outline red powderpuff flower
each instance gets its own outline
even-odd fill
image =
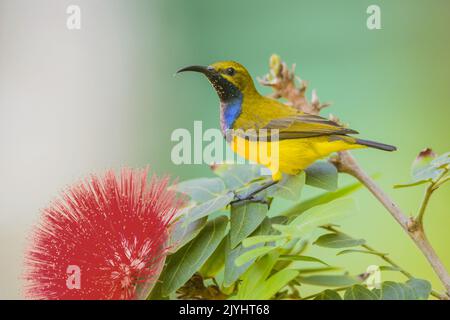
[[[43,212],[42,219],[32,236],[31,246],[25,254],[25,296],[34,299],[132,299],[144,297],[145,292],[140,292],[143,288],[148,291],[159,276],[166,256],[169,233],[169,225],[177,210],[183,205],[174,191],[167,190],[169,178],[160,179],[154,176],[147,182],[148,170],[137,170],[123,169],[118,179],[111,170],[101,178],[95,176],[68,189],[62,196]]]

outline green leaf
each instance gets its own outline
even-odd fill
[[[418,170],[413,173],[413,181],[411,182],[419,182],[423,181],[427,182],[432,181],[439,177],[443,170],[430,165],[422,168]]]
[[[327,290],[322,291],[321,293],[314,298],[314,300],[342,300],[342,299],[339,294],[335,291],[327,289]]]
[[[247,164],[219,164],[213,165],[213,172],[221,178],[224,182],[227,188],[231,189],[235,189],[243,186],[255,179],[260,177],[261,166],[257,165]]]
[[[412,165],[411,170],[412,182],[405,184],[396,185],[393,187],[398,188],[411,187],[434,181],[442,175],[444,168],[448,168],[450,164],[450,152],[437,157],[435,153],[430,149],[426,149],[421,151],[417,157],[414,161]]]
[[[362,187],[361,183],[358,182],[339,189],[334,192],[328,192],[312,198],[302,201],[286,210],[281,213],[280,216],[295,217],[312,208],[319,205],[323,205],[350,194]]]
[[[229,234],[226,239],[227,240],[227,244],[225,252],[225,262],[224,281],[224,286],[227,287],[231,286],[251,265],[255,260],[254,258],[245,264],[239,267],[235,266],[235,261],[238,257],[244,253],[254,249],[263,245],[260,243],[244,248],[242,244],[231,250],[230,242],[230,238]],[[271,228],[270,219],[266,218],[260,225],[253,233],[252,235],[264,234],[269,232]]]
[[[381,289],[377,291],[374,290],[379,296],[381,300],[416,300],[416,296],[414,290],[410,287],[404,284],[390,281],[387,281],[382,283]]]
[[[230,233],[231,249],[234,249],[239,243],[253,232],[262,222],[266,216],[268,211],[268,208],[266,204],[251,202],[246,202],[231,206],[231,224]]]
[[[224,285],[226,287],[230,286],[247,270],[254,261],[253,259],[242,265],[238,267],[235,263],[236,259],[243,254],[254,249],[256,247],[245,248],[241,245],[238,245],[235,249],[230,249],[229,236],[225,239],[227,239],[227,246],[225,260]]]
[[[341,255],[351,253],[357,253],[370,254],[380,256],[386,256],[387,254],[388,253],[383,253],[374,251],[366,250],[352,249],[348,249],[346,250],[341,251],[336,255]]]
[[[420,171],[425,168],[430,166],[432,160],[436,158],[436,155],[431,148],[426,148],[419,153],[413,162],[411,166],[411,175],[413,176]]]
[[[427,281],[426,280],[413,278],[413,279],[408,280],[405,284],[413,289],[415,293],[416,299],[423,300],[429,299],[428,298],[432,289],[431,284]]]
[[[217,197],[221,195],[225,192],[225,185],[223,181],[219,178],[199,178],[181,182],[173,186],[172,189],[185,194],[190,195],[191,199],[197,202],[204,202],[212,199]]]
[[[350,215],[356,208],[354,200],[350,198],[340,198],[326,204],[314,207],[295,218],[289,225],[273,225],[273,228],[279,231],[283,234],[293,237],[303,237],[318,227],[322,225],[328,224],[336,219],[345,217]]]
[[[322,273],[332,271],[336,271],[341,269],[337,267],[331,267],[333,266],[328,267],[324,267],[308,268],[298,268],[294,265],[291,265],[287,268],[291,269],[295,269],[299,271],[301,275],[311,274],[318,273]]]
[[[374,293],[363,286],[358,284],[351,287],[346,290],[344,294],[344,300],[378,300],[378,296]]]
[[[186,223],[187,215],[182,215],[174,224],[172,230],[170,234],[169,245],[169,253],[173,253],[177,251],[191,240],[198,235],[198,234],[206,224],[207,218],[205,217],[192,222],[193,223]]]
[[[441,168],[446,165],[450,165],[450,152],[447,152],[433,159],[430,164],[437,168]]]
[[[365,243],[365,239],[357,239],[351,238],[351,237],[341,233],[330,233],[320,236],[314,243],[314,244],[322,247],[333,248],[344,248],[357,246],[361,245]]]
[[[227,238],[225,237],[210,257],[206,261],[201,267],[199,271],[200,275],[205,279],[213,278],[224,268],[225,260],[225,251]]]
[[[416,295],[415,290],[411,287],[405,284],[399,284],[403,291],[404,295],[404,300],[416,300],[418,299]]]
[[[379,296],[381,300],[404,300],[405,298],[404,288],[401,284],[394,282],[390,281],[386,281],[382,283],[382,285],[380,291],[375,292],[379,292]]]
[[[260,236],[253,236],[243,240],[242,243],[244,247],[248,247],[261,243],[273,242],[284,239],[287,237],[284,235],[262,235]]]
[[[389,266],[379,266],[380,271],[394,271],[398,272],[402,270],[401,269],[397,267]]]
[[[348,286],[356,284],[360,282],[356,277],[352,277],[347,275],[315,275],[313,276],[304,277],[302,276],[298,277],[297,279],[300,283],[320,286],[339,287],[344,286]]]
[[[286,269],[277,272],[269,278],[256,288],[253,294],[252,299],[263,300],[267,300],[274,296],[275,294],[287,285],[291,281],[297,277],[298,271]]]
[[[431,149],[425,149],[419,154],[413,163],[411,170],[413,179],[413,181],[429,180],[428,181],[434,180],[440,176],[443,171],[443,169],[449,165],[450,161],[449,153],[444,154],[438,157],[436,155]]]
[[[400,283],[389,281],[383,282],[380,289],[374,289],[373,292],[377,294],[380,299],[385,300],[421,300],[428,299],[432,289],[431,285],[428,281],[420,279],[413,279],[415,278],[409,280],[405,283]]]
[[[264,247],[259,247],[252,250],[246,252],[239,256],[235,261],[235,265],[239,267],[252,260],[253,259],[257,258],[264,255],[273,250],[277,248],[276,247],[268,246]]]
[[[313,275],[315,276],[302,277],[302,276],[296,278],[301,283],[320,286],[337,287],[348,286],[356,284],[360,282],[356,277],[352,277],[347,275]]]
[[[211,199],[196,206],[191,209],[188,214],[190,216],[186,223],[190,223],[196,220],[207,216],[212,213],[222,209],[230,203],[234,198],[233,192],[229,192],[219,196],[215,198]]]
[[[338,174],[337,170],[335,166],[328,162],[323,161],[319,161],[310,166],[305,170],[306,174],[306,184],[312,186],[330,191],[334,191],[337,189],[338,181]]]
[[[160,279],[162,283],[162,294],[166,296],[178,289],[181,286],[200,268],[215,250],[223,238],[224,237],[228,222],[227,218],[222,216],[208,222],[198,236],[174,254],[168,257],[168,261],[166,266]]]
[[[300,174],[294,176],[292,175],[288,175],[280,182],[275,186],[273,196],[283,198],[289,200],[297,200],[300,198],[301,192],[305,183],[305,173],[301,172]]]
[[[242,281],[236,296],[232,298],[244,300],[256,299],[255,294],[257,288],[261,286],[270,274],[277,260],[278,256],[279,255],[275,252],[264,255],[251,266],[243,275],[241,278]]]
[[[280,260],[300,261],[311,262],[316,262],[324,265],[329,266],[328,264],[321,260],[317,258],[309,256],[299,255],[280,255]]]

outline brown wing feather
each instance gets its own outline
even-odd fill
[[[271,120],[264,128],[270,132],[272,130],[279,130],[279,140],[288,139],[293,139],[332,135],[337,135],[354,134],[358,133],[357,131],[343,127],[336,122],[314,115],[302,114],[300,115],[294,115],[289,117],[276,119]]]

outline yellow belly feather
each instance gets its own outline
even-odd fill
[[[309,166],[317,160],[325,157],[334,152],[351,149],[364,148],[364,146],[356,144],[352,144],[341,140],[330,141],[328,136],[307,138],[282,140],[277,142],[251,141],[247,140],[240,137],[234,136],[230,144],[231,149],[240,156],[246,159],[268,167],[272,173],[272,179],[276,181],[280,180],[283,174],[295,175]]]

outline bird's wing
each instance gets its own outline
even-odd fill
[[[335,122],[316,115],[302,114],[297,114],[287,117],[274,119],[267,123],[262,129],[267,129],[265,130],[258,130],[252,133],[246,133],[247,138],[254,138],[256,134],[257,138],[261,138],[265,135],[269,136],[275,133],[274,129],[278,131],[278,140],[306,138],[321,136],[337,135],[354,134],[358,133],[357,131],[344,127]]]

